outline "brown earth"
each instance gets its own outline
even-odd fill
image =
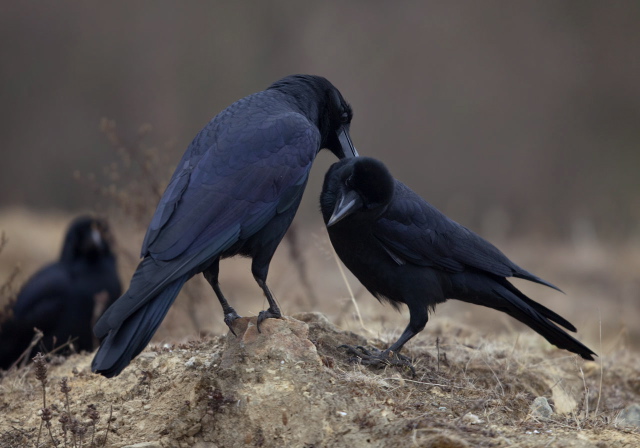
[[[99,414],[94,442],[96,446],[177,447],[411,447],[453,448],[462,447],[640,447],[640,433],[637,428],[624,428],[618,414],[629,404],[640,401],[640,362],[631,354],[617,354],[595,362],[585,362],[566,352],[541,345],[538,335],[524,335],[516,340],[501,338],[488,342],[462,326],[445,322],[431,326],[419,341],[431,341],[430,345],[413,344],[407,352],[414,360],[416,377],[405,368],[386,366],[383,370],[352,363],[344,350],[336,348],[342,344],[374,344],[382,347],[388,341],[370,340],[352,332],[340,330],[319,313],[306,313],[282,320],[265,320],[260,334],[256,331],[255,318],[244,318],[234,323],[238,337],[231,335],[206,338],[177,345],[151,345],[119,376],[109,380],[90,372],[91,354],[75,355],[49,367],[46,396],[53,415],[50,429],[59,446],[65,446],[59,418],[65,413],[65,397],[58,386],[62,377],[69,377],[69,401],[71,413],[82,421],[89,421],[83,414],[89,404],[94,404]],[[41,422],[42,393],[32,365],[8,373],[0,381],[0,447],[35,447]],[[537,396],[545,396],[555,409],[549,420],[534,415],[529,406]],[[54,446],[45,426],[40,437],[41,446]],[[93,429],[88,426],[82,446],[90,446]]]

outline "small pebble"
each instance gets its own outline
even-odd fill
[[[201,431],[202,427],[203,426],[199,423],[198,423],[193,426],[187,431],[187,435],[192,437],[199,433]]]
[[[544,397],[537,397],[533,402],[530,407],[530,411],[532,415],[537,418],[548,419],[553,413],[553,412],[546,398]]]
[[[185,366],[189,368],[191,368],[195,367],[196,363],[196,359],[195,357],[191,357],[187,362],[186,360]]]
[[[635,403],[629,406],[623,410],[620,414],[618,418],[618,422],[624,426],[633,426],[640,427],[640,404]]]
[[[430,389],[430,393],[434,394],[432,395],[442,396],[446,395],[442,389],[438,386],[435,386]]]
[[[474,425],[479,424],[484,422],[476,415],[472,413],[466,413],[462,418],[462,420],[466,423]]]

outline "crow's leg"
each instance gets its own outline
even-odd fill
[[[260,326],[263,321],[268,318],[282,318],[282,314],[274,297],[273,296],[266,283],[266,279],[268,272],[269,263],[271,259],[271,256],[262,255],[264,257],[254,257],[252,264],[252,271],[254,278],[263,292],[269,304],[269,308],[259,313],[257,321],[257,328],[260,333]]]
[[[211,286],[217,297],[222,307],[224,315],[224,321],[234,335],[237,336],[232,326],[233,322],[240,317],[234,309],[234,308],[230,306],[222,292],[218,281],[219,267],[219,258],[203,272],[203,275]]]
[[[263,291],[266,297],[269,304],[269,308],[260,312],[258,316],[257,323],[257,328],[260,333],[260,325],[265,319],[270,318],[282,318],[281,312],[274,298],[265,281],[261,279],[256,277],[256,280],[258,284]]]
[[[345,348],[350,355],[349,361],[365,365],[378,366],[378,367],[391,366],[405,367],[411,370],[413,376],[415,376],[416,372],[410,358],[393,351],[389,348],[385,350],[380,350],[374,347],[341,345],[337,348]]]
[[[353,355],[352,360],[367,365],[383,366],[388,365],[404,367],[409,368],[415,377],[415,369],[411,362],[410,358],[399,354],[400,351],[405,344],[418,333],[424,329],[428,319],[428,313],[426,309],[421,307],[412,307],[410,310],[410,322],[398,340],[390,347],[383,351],[375,348],[369,349],[362,346],[356,346],[342,345],[338,348],[346,348],[349,354]]]
[[[269,304],[269,308],[259,313],[257,321],[257,328],[260,332],[260,326],[263,321],[268,318],[282,318],[282,314],[276,301],[266,283],[269,268],[271,260],[279,244],[283,238],[293,219],[301,199],[304,188],[306,184],[306,180],[301,184],[290,188],[285,194],[290,202],[287,208],[273,218],[257,233],[252,238],[252,263],[251,270],[254,278],[262,290]]]

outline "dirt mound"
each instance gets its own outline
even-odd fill
[[[353,364],[338,346],[342,344],[380,344],[356,334],[339,330],[321,314],[308,313],[281,320],[265,320],[259,334],[253,317],[236,321],[236,336],[228,335],[171,346],[150,346],[120,376],[108,380],[90,372],[91,354],[77,355],[49,367],[46,402],[52,414],[50,435],[45,426],[40,436],[40,446],[65,446],[60,417],[66,415],[67,400],[59,385],[62,377],[69,377],[69,409],[84,428],[84,446],[94,446],[179,447],[360,447],[417,446],[421,447],[518,446],[599,447],[640,446],[640,435],[635,428],[621,428],[616,418],[622,409],[639,398],[637,360],[621,357],[606,364],[601,387],[600,365],[581,361],[558,350],[546,352],[526,346],[519,348],[494,343],[489,346],[450,327],[438,337],[438,347],[414,347],[408,354],[414,357],[417,376],[396,368],[374,369]],[[9,373],[0,381],[0,447],[35,446],[41,422],[42,394],[32,365]],[[554,408],[548,420],[531,412],[531,405],[536,397],[545,396]],[[92,404],[99,417],[94,429],[87,407]]]

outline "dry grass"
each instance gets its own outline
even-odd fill
[[[637,429],[622,427],[617,418],[623,408],[639,399],[640,389],[637,380],[640,363],[635,355],[626,351],[612,354],[601,366],[555,349],[540,350],[536,335],[522,334],[515,349],[511,335],[504,334],[488,340],[480,335],[467,334],[468,329],[446,319],[432,327],[435,333],[448,332],[440,337],[440,360],[436,359],[436,347],[416,342],[408,353],[415,359],[416,378],[396,368],[375,369],[349,363],[345,354],[335,348],[341,343],[363,343],[362,337],[349,332],[340,332],[317,316],[303,318],[311,327],[310,337],[324,363],[282,363],[277,359],[244,357],[225,370],[220,364],[229,343],[224,338],[202,339],[171,346],[153,346],[116,379],[108,380],[89,373],[91,355],[75,355],[59,366],[49,366],[46,406],[52,407],[52,429],[43,446],[53,446],[51,439],[63,441],[63,432],[57,421],[66,414],[78,419],[90,403],[102,417],[96,427],[97,443],[102,444],[107,423],[112,422],[107,448],[157,439],[171,446],[197,446],[236,427],[239,447],[244,445],[250,426],[273,417],[274,410],[268,406],[253,407],[264,414],[248,420],[245,414],[253,401],[281,399],[284,392],[288,408],[282,419],[290,435],[323,432],[326,443],[335,446],[355,446],[369,439],[371,446],[408,445],[424,446],[433,436],[449,442],[463,441],[471,446],[595,446],[638,446],[640,435]],[[4,377],[0,382],[0,442],[23,440],[18,446],[33,446],[41,419],[42,400],[33,365]],[[323,420],[296,419],[289,413],[309,413],[307,398],[336,417]],[[547,397],[555,412],[548,420],[536,416],[529,410],[533,400],[537,396]],[[68,377],[69,393],[57,387],[63,377]],[[87,439],[92,430],[90,421],[83,416]],[[284,446],[260,436],[264,446]],[[582,440],[581,445],[572,445],[576,439]],[[343,432],[344,438],[332,439]],[[113,405],[113,418],[108,416]]]

